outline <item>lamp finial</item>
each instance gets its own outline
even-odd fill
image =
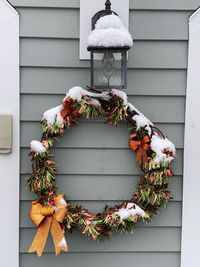
[[[111,4],[110,0],[106,0],[105,5],[106,9],[105,7],[106,10],[111,10]]]

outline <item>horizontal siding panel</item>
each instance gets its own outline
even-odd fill
[[[169,0],[165,1],[155,0],[130,0],[130,9],[151,10],[155,9],[160,10],[194,10],[198,8],[200,4],[199,0]],[[80,7],[79,0],[66,0],[68,1],[62,0],[57,1],[53,0],[28,0],[30,1],[24,0],[10,0],[10,1],[14,6],[19,7],[51,7],[78,8]]]
[[[52,151],[55,155],[55,159],[58,164],[57,165],[58,174],[76,174],[80,175],[85,174],[91,174],[118,175],[133,175],[142,174],[135,160],[135,154],[129,149],[66,149],[58,148],[56,149],[52,149]],[[31,150],[23,148],[21,150],[21,173],[24,174],[30,173],[31,169],[31,164],[30,157],[27,156]],[[177,150],[178,158],[174,161],[173,166],[173,170],[175,175],[182,175],[183,159],[183,150]]]
[[[142,40],[155,40],[153,39],[162,40],[188,40],[188,18],[193,13],[189,12],[161,11],[163,12],[157,11],[131,11],[130,14],[130,31],[134,39]]]
[[[73,9],[54,9],[44,8],[40,9],[30,8],[18,8],[20,15],[20,36],[25,37],[36,37],[59,38],[79,38],[79,10]],[[156,11],[130,11],[130,31],[135,40],[146,39],[155,40],[188,40],[188,18],[191,14],[191,12],[180,12],[162,11],[164,12]]]
[[[36,94],[34,93],[51,94],[63,94],[67,88],[70,88],[76,85],[80,85],[83,87],[90,85],[90,70],[82,68],[82,69],[54,68],[43,68],[21,67],[21,93],[29,93]],[[177,95],[184,96],[186,89],[186,70],[174,70],[132,69],[128,69],[128,87],[125,92],[130,95]]]
[[[130,96],[128,100],[133,104],[145,115],[152,121],[156,123],[158,122],[173,123],[183,123],[184,121],[185,112],[184,108],[185,102],[185,97],[164,97],[142,96]],[[21,121],[40,121],[43,113],[47,110],[61,104],[64,97],[64,95],[21,95]]]
[[[120,176],[122,175],[113,176],[103,175],[105,176],[85,175],[56,175],[57,179],[56,184],[59,189],[63,191],[67,196],[69,200],[88,201],[92,201],[101,200],[106,201],[111,200],[109,201],[127,200],[132,198],[132,191],[137,190],[137,184],[139,181],[139,176]],[[174,201],[182,201],[182,176],[175,176],[169,182],[169,188],[171,192],[171,196],[174,197]],[[28,191],[25,186],[24,180],[28,177],[26,175],[22,175],[21,180],[21,200],[33,200],[33,194]]]
[[[145,227],[179,227],[181,226],[181,222],[182,206],[181,202],[169,202],[166,208],[161,209],[160,214],[156,215],[153,219],[151,224],[146,224],[142,222],[138,223],[138,226]],[[31,202],[32,201],[21,201],[20,204],[21,215],[20,220],[20,228],[32,228],[33,224],[31,220],[30,220],[28,216],[30,208]],[[106,205],[113,206],[118,203],[112,203],[111,201],[107,202],[100,201],[96,202],[74,202],[85,207],[91,212],[95,213],[95,214],[103,210]]]
[[[10,0],[9,2],[16,7],[45,7],[62,8],[79,8],[80,6],[80,1],[78,0],[55,0],[28,0],[30,1],[24,0]]]
[[[129,234],[129,235],[114,234],[112,240],[109,242],[101,242],[99,243],[87,238],[87,237],[77,230],[74,230],[72,236],[70,233],[67,237],[67,240],[70,252],[122,252],[157,251],[164,252],[162,251],[179,252],[180,249],[181,228],[166,228],[138,227],[135,231],[134,235]],[[27,252],[36,232],[36,228],[30,229],[25,228],[20,230],[20,252],[23,253]],[[44,251],[47,252],[54,252],[54,249],[52,240],[49,235]],[[151,241],[154,240],[154,242]]]
[[[59,140],[62,142],[56,142],[54,147],[73,148],[88,148],[86,147],[95,148],[128,148],[128,140],[129,136],[126,123],[121,123],[117,128],[101,123],[94,123],[82,122],[78,127],[75,127],[69,130],[66,130],[64,136]],[[21,147],[30,147],[30,142],[33,140],[40,140],[42,132],[39,122],[21,122]],[[175,144],[176,148],[183,148],[184,126],[183,124],[157,124],[156,126]]]
[[[51,39],[21,38],[21,48],[20,52],[21,56],[20,61],[21,66],[33,66],[66,67],[89,67],[89,61],[83,60],[79,60],[79,40]],[[170,68],[185,69],[187,66],[187,41],[135,41],[134,47],[129,51],[129,57],[128,68]]]
[[[63,253],[59,256],[59,260],[55,257],[54,253],[44,253],[39,259],[36,254],[20,254],[20,261],[21,267],[32,267],[51,266],[49,265],[60,267],[66,266],[75,267],[79,266],[96,267],[102,267],[102,264],[107,267],[106,263],[110,262],[113,264],[109,266],[122,267],[125,262],[127,266],[147,267],[146,263],[151,263],[153,267],[160,267],[160,263],[162,262],[162,267],[176,267],[180,266],[180,253],[175,252],[171,253],[167,252],[149,253],[142,252],[136,253],[127,253],[122,253]]]
[[[38,66],[61,67],[90,67],[89,61],[83,60],[79,60],[79,40],[50,39],[45,39],[25,38],[21,38],[20,46],[21,50],[20,66]]]
[[[20,13],[20,36],[31,37],[44,37],[67,38],[79,38],[79,10],[73,9],[54,9],[44,8],[40,9],[30,8],[17,8]]]
[[[152,9],[160,10],[164,10],[162,9],[169,10],[194,10],[198,8],[200,4],[200,1],[198,0],[169,0],[165,1],[157,0],[130,0],[130,8],[137,9],[142,9],[147,10],[145,9],[154,10]]]

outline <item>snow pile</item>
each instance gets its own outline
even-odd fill
[[[146,215],[146,214],[144,210],[142,209],[137,205],[133,203],[128,203],[126,208],[122,208],[117,211],[118,212],[115,212],[120,218],[122,220],[129,218],[131,216],[140,215],[138,216],[145,217]]]
[[[109,92],[95,93],[90,92],[78,86],[71,88],[66,95],[66,96],[63,101],[64,101],[69,97],[74,100],[78,101],[79,103],[82,99],[82,96],[85,95],[93,97],[100,97],[106,100],[109,100]]]
[[[119,16],[118,16],[114,14],[110,14],[112,15],[107,15],[100,18],[97,22],[95,26],[95,29],[99,30],[104,29],[112,28],[119,29],[124,26],[123,25],[123,24]]]
[[[40,141],[34,140],[32,141],[31,142],[31,151],[35,152],[40,154],[46,152],[46,148],[44,146]]]
[[[126,46],[130,47],[133,45],[133,41],[131,36],[129,32],[124,26],[121,20],[118,15],[111,14],[100,18],[97,22],[95,26],[95,28],[90,34],[87,41],[88,47],[93,47],[97,46],[97,47],[101,46],[106,47],[121,47]]]
[[[89,102],[94,105],[98,107],[100,107],[101,106],[100,102],[96,99],[91,99]]]
[[[59,202],[61,206],[54,206],[53,207],[56,213],[58,211],[62,208],[62,206],[65,206],[66,208],[67,204],[66,202],[62,197],[59,201]]]
[[[151,139],[151,141],[150,146],[152,150],[156,153],[156,158],[155,156],[154,163],[157,164],[163,162],[163,163],[170,162],[175,158],[173,157],[166,157],[168,156],[164,153],[164,149],[166,151],[172,152],[174,155],[176,152],[176,150],[174,144],[169,140],[167,138],[163,139],[159,136],[157,135],[153,135]]]
[[[128,102],[128,106],[131,112],[135,111],[136,113],[137,111],[138,115],[135,115],[131,118],[136,122],[137,128],[137,130],[143,127],[148,131],[148,135],[151,136],[151,133],[152,131],[150,126],[153,126],[153,123],[140,112],[140,111],[135,108],[135,106],[129,103]]]
[[[67,244],[66,239],[63,237],[61,241],[57,244],[57,247],[60,248],[64,247],[67,248],[68,247]]]
[[[58,125],[58,126],[63,124],[64,121],[60,113],[60,112],[63,108],[62,105],[60,105],[58,106],[46,111],[43,115],[42,118],[42,120],[46,120],[49,126],[52,126],[55,122],[56,121]]]
[[[61,205],[67,206],[66,205],[68,204],[66,202],[62,197],[59,201]]]
[[[128,107],[131,112],[135,111],[136,113],[141,114],[141,113],[133,104],[129,103],[128,102]]]
[[[87,95],[88,93],[87,91],[82,88],[78,86],[71,88],[67,93],[65,99],[64,97],[63,102],[69,97],[74,100],[78,101],[79,103],[82,99],[82,95]]]
[[[153,163],[158,164],[162,162],[164,163],[167,162],[171,162],[174,158],[173,156],[169,157],[164,153],[164,149],[166,151],[172,152],[175,156],[176,150],[174,144],[168,139],[166,138],[164,139],[159,136],[156,134],[151,137],[151,142],[150,146],[153,152],[154,151],[156,154],[156,156]],[[135,111],[136,113],[137,111],[138,115],[134,115],[132,118],[136,123],[137,127],[137,129],[139,129],[143,127],[148,131],[148,135],[151,136],[152,130],[151,131],[151,126],[153,126],[153,123],[147,118],[138,110],[135,107],[135,106],[129,103],[128,102],[128,106],[131,112]]]
[[[127,108],[132,112],[138,113],[131,118],[136,122],[137,129],[144,128],[148,131],[148,135],[151,136],[152,132],[151,126],[154,124],[147,118],[132,104],[128,103],[127,99],[127,95],[122,91],[115,89],[110,90],[112,91],[104,91],[100,93],[96,93],[90,92],[81,87],[77,86],[72,88],[67,92],[66,96],[63,101],[64,101],[68,98],[72,99],[79,102],[83,99],[84,96],[93,97],[88,101],[98,107],[102,104],[94,97],[99,97],[105,100],[109,100],[111,98],[110,93],[117,96],[123,100],[123,105]],[[151,138],[151,142],[150,144],[151,150],[155,152],[156,154],[154,161],[155,164],[170,162],[175,158],[172,156],[167,156],[165,152],[171,152],[175,155],[176,152],[174,144],[166,138],[165,139],[161,138],[158,134],[154,134]],[[59,125],[57,126],[62,125],[64,121],[60,113],[63,109],[62,105],[61,105],[44,112],[42,120],[46,120],[49,126],[52,126],[55,122]],[[45,153],[46,149],[41,142],[37,141],[31,141],[31,150],[40,153]],[[131,211],[132,213],[136,212],[137,208],[132,211],[125,209],[119,210],[119,216],[126,217]],[[108,20],[107,24],[108,26],[110,22]]]
[[[113,89],[111,90],[112,94],[117,96],[123,100],[123,103],[126,107],[127,109],[128,104],[127,100],[127,96],[126,93],[125,93],[121,91],[116,89]]]
[[[149,127],[153,125],[151,121],[144,116],[143,114],[138,114],[140,115],[135,115],[131,118],[136,121],[137,129],[144,127],[148,132],[149,137],[151,134],[151,127]]]

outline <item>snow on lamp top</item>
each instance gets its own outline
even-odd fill
[[[97,22],[95,26],[95,28],[90,34],[88,37],[87,43],[88,47],[132,47],[133,45],[133,41],[131,36],[129,32],[124,26],[121,20],[118,15],[110,14],[112,15],[107,15],[100,18]]]

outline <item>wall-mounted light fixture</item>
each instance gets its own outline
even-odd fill
[[[121,20],[117,14],[111,10],[111,2],[107,0],[105,4],[105,9],[98,12],[92,17],[92,30],[88,38],[88,51],[90,51],[91,57],[91,88],[100,89],[113,89],[111,88],[123,89],[127,87],[127,52],[133,44],[132,38],[128,30],[124,26]]]

